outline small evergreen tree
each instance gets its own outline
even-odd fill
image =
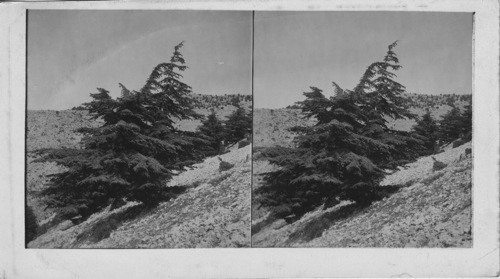
[[[215,111],[212,110],[211,114],[207,118],[198,129],[200,133],[204,135],[208,138],[210,150],[207,152],[207,156],[213,156],[219,154],[222,147],[222,142],[224,139],[224,134],[225,132],[223,124],[217,117]]]
[[[113,99],[105,89],[98,88],[98,93],[91,94],[92,101],[84,105],[94,119],[101,119],[104,123],[101,127],[79,129],[84,135],[81,149],[46,149],[39,151],[44,155],[40,161],[53,161],[67,168],[67,171],[53,175],[49,185],[42,193],[51,198],[47,206],[57,208],[67,218],[79,215],[85,218],[118,200],[139,201],[148,206],[152,206],[175,195],[180,189],[165,186],[166,181],[172,177],[171,169],[180,169],[199,160],[202,156],[197,146],[208,143],[196,134],[177,130],[173,127],[174,119],[191,119],[201,117],[193,111],[190,87],[181,81],[181,72],[186,69],[185,62],[180,52],[183,43],[176,46],[170,61],[156,66],[140,91],[131,91],[121,84],[122,93],[120,98]]]
[[[229,115],[227,120],[225,122],[225,139],[228,144],[232,144],[237,142],[245,138],[245,136],[252,134],[252,118],[251,113],[246,113],[242,107],[238,107],[233,113]]]
[[[400,69],[396,55],[393,51],[395,43],[389,46],[389,51],[382,62],[375,62],[370,65],[354,90],[343,90],[334,82],[334,97],[326,98],[320,89],[312,86],[310,92],[303,93],[307,99],[299,103],[306,117],[317,119],[317,124],[311,127],[295,127],[291,130],[300,134],[295,138],[296,148],[273,147],[263,151],[264,156],[270,157],[270,162],[279,166],[279,170],[267,173],[264,177],[265,184],[255,191],[257,200],[263,205],[274,208],[274,214],[279,217],[284,217],[290,214],[300,216],[318,206],[330,207],[344,200],[350,200],[362,205],[368,205],[374,200],[379,199],[383,194],[378,185],[384,174],[383,168],[391,166],[398,160],[415,158],[421,142],[409,133],[403,133],[389,129],[384,116],[390,116],[395,118],[414,117],[403,107],[404,101],[401,96],[405,88],[393,80],[394,74],[390,71]]]
[[[447,113],[443,116],[440,122],[439,137],[444,143],[449,143],[457,139],[460,139],[466,141],[470,141],[472,138],[472,104],[467,104],[464,109],[462,113],[458,107],[454,107]]]
[[[434,120],[429,110],[422,116],[422,118],[418,120],[416,124],[413,128],[413,131],[418,135],[422,136],[423,138],[425,150],[422,153],[422,155],[428,155],[434,153],[435,145],[439,137],[439,127],[437,121]]]
[[[464,124],[460,110],[456,107],[452,107],[452,109],[442,117],[442,119],[440,122],[439,136],[440,140],[446,143],[450,143],[455,140],[458,139],[462,131],[461,130]]]
[[[462,120],[462,126],[461,128],[464,135],[464,141],[468,141],[472,140],[472,104],[465,105],[465,109],[461,116]]]

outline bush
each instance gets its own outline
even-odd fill
[[[252,133],[252,118],[251,113],[246,113],[244,109],[239,106],[230,116],[229,114],[227,121],[225,121],[225,129],[224,136],[228,144],[238,143],[237,142],[243,139],[248,135]]]
[[[453,141],[452,146],[454,148],[458,147],[465,143],[465,141],[461,139],[460,139]]]
[[[433,171],[438,171],[447,167],[447,164],[444,163],[437,160],[433,157],[431,158],[434,160],[433,167]]]
[[[436,152],[438,147],[437,142],[439,135],[439,127],[437,122],[432,117],[429,110],[422,118],[418,120],[416,125],[413,127],[413,131],[417,134],[423,138],[424,144],[425,149],[420,153],[423,155],[428,155]]]
[[[461,139],[465,142],[472,139],[472,104],[466,106],[465,110],[462,113],[457,107],[453,107],[448,113],[444,115],[442,120],[440,121],[439,136],[440,140],[446,143],[450,143],[457,139]]]
[[[221,172],[226,171],[234,167],[234,164],[232,164],[228,162],[224,161],[219,157],[220,158],[218,158],[220,162],[219,165],[219,171]]]
[[[251,144],[251,140],[247,139],[243,140],[238,142],[238,148],[242,148],[250,144]]]
[[[211,113],[198,129],[200,133],[207,137],[207,139],[210,143],[206,152],[206,156],[212,156],[223,153],[224,149],[223,143],[224,139],[225,132],[223,122],[218,119],[214,110]]]
[[[26,245],[31,241],[36,238],[37,234],[38,226],[37,220],[32,208],[28,206],[25,206],[25,243]]]

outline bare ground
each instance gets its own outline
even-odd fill
[[[90,119],[85,111],[67,110],[69,111],[28,111],[27,158],[27,204],[33,208],[39,224],[47,231],[30,243],[28,247],[45,248],[97,247],[135,248],[142,247],[154,248],[185,247],[244,247],[250,245],[250,216],[251,146],[238,149],[234,147],[230,153],[222,155],[222,159],[235,165],[231,170],[220,173],[218,169],[219,163],[218,158],[208,158],[202,163],[193,166],[191,171],[180,173],[165,187],[177,185],[187,186],[188,190],[177,198],[164,203],[152,210],[143,208],[140,204],[130,203],[123,207],[112,211],[108,209],[93,215],[87,221],[75,226],[69,221],[61,222],[53,219],[54,211],[45,208],[44,199],[36,193],[43,189],[48,181],[47,175],[63,171],[61,167],[53,163],[37,163],[32,161],[37,157],[32,152],[38,148],[77,147],[81,138],[74,130],[81,127],[91,127],[101,124]],[[187,123],[178,123],[183,130],[193,130],[200,123],[195,121]],[[227,106],[222,110],[217,111],[218,116],[225,117],[231,112],[233,106]],[[209,111],[200,109],[200,114]]]
[[[160,204],[157,208],[151,210],[143,209],[140,204],[131,203],[121,208],[111,211],[107,210],[93,215],[83,223],[74,226],[68,221],[62,223],[37,238],[29,244],[29,248],[192,248],[225,247],[248,247],[250,243],[250,204],[251,160],[250,156],[251,145],[240,149],[234,149],[230,153],[219,156],[224,160],[235,165],[232,169],[219,173],[217,158],[210,158],[199,164],[192,170],[182,173],[171,182],[171,184],[189,186],[188,190],[180,195],[175,199]]]
[[[471,182],[472,158],[463,156],[465,148],[470,148],[470,142],[454,149],[450,149],[434,157],[447,164],[447,167],[439,171],[432,171],[432,158],[425,157],[386,177],[382,185],[406,185],[400,191],[385,199],[374,203],[370,207],[363,208],[347,202],[326,210],[318,209],[308,213],[299,220],[290,224],[281,219],[271,220],[264,209],[254,210],[252,223],[254,247],[472,247],[471,214]]]

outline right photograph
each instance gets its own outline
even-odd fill
[[[356,12],[256,11],[254,15],[254,77],[252,211],[252,247],[376,247],[469,248],[473,246],[471,201],[472,189],[473,126],[472,117],[473,14],[444,12]]]

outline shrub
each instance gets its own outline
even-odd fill
[[[413,131],[420,136],[423,140],[425,149],[420,153],[423,155],[428,155],[434,153],[436,153],[437,149],[436,143],[439,137],[439,127],[437,122],[432,117],[430,111],[423,115],[421,119],[418,120],[416,124],[413,128]]]
[[[26,245],[31,241],[36,238],[37,234],[38,226],[37,220],[32,208],[28,206],[25,206],[25,243]]]
[[[223,148],[224,148],[223,144],[225,133],[223,122],[218,119],[214,110],[211,113],[198,129],[201,134],[205,136],[210,143],[208,146],[209,147],[206,151],[206,156],[211,156],[223,153]]]
[[[236,143],[242,139],[243,139],[248,135],[252,133],[252,118],[251,113],[246,113],[244,109],[239,106],[233,113],[229,115],[227,121],[225,121],[225,129],[224,136],[228,144],[232,144]]]
[[[226,171],[234,167],[234,164],[232,164],[228,162],[224,161],[219,157],[218,158],[220,162],[219,165],[219,171],[221,172]]]
[[[437,160],[433,157],[432,158],[434,162],[433,165],[433,171],[438,171],[447,167],[447,164],[444,163]]]
[[[442,120],[440,122],[439,137],[443,142],[448,143],[452,142],[457,139],[461,139],[465,141],[468,141],[472,139],[472,104],[466,106],[465,110],[462,113],[457,107],[453,107],[448,113],[444,115]]]
[[[242,140],[238,142],[238,148],[242,148],[250,144],[251,144],[251,140],[249,139],[244,139],[246,140]]]
[[[462,139],[458,139],[458,140],[453,141],[452,146],[454,148],[458,147],[465,143]]]

